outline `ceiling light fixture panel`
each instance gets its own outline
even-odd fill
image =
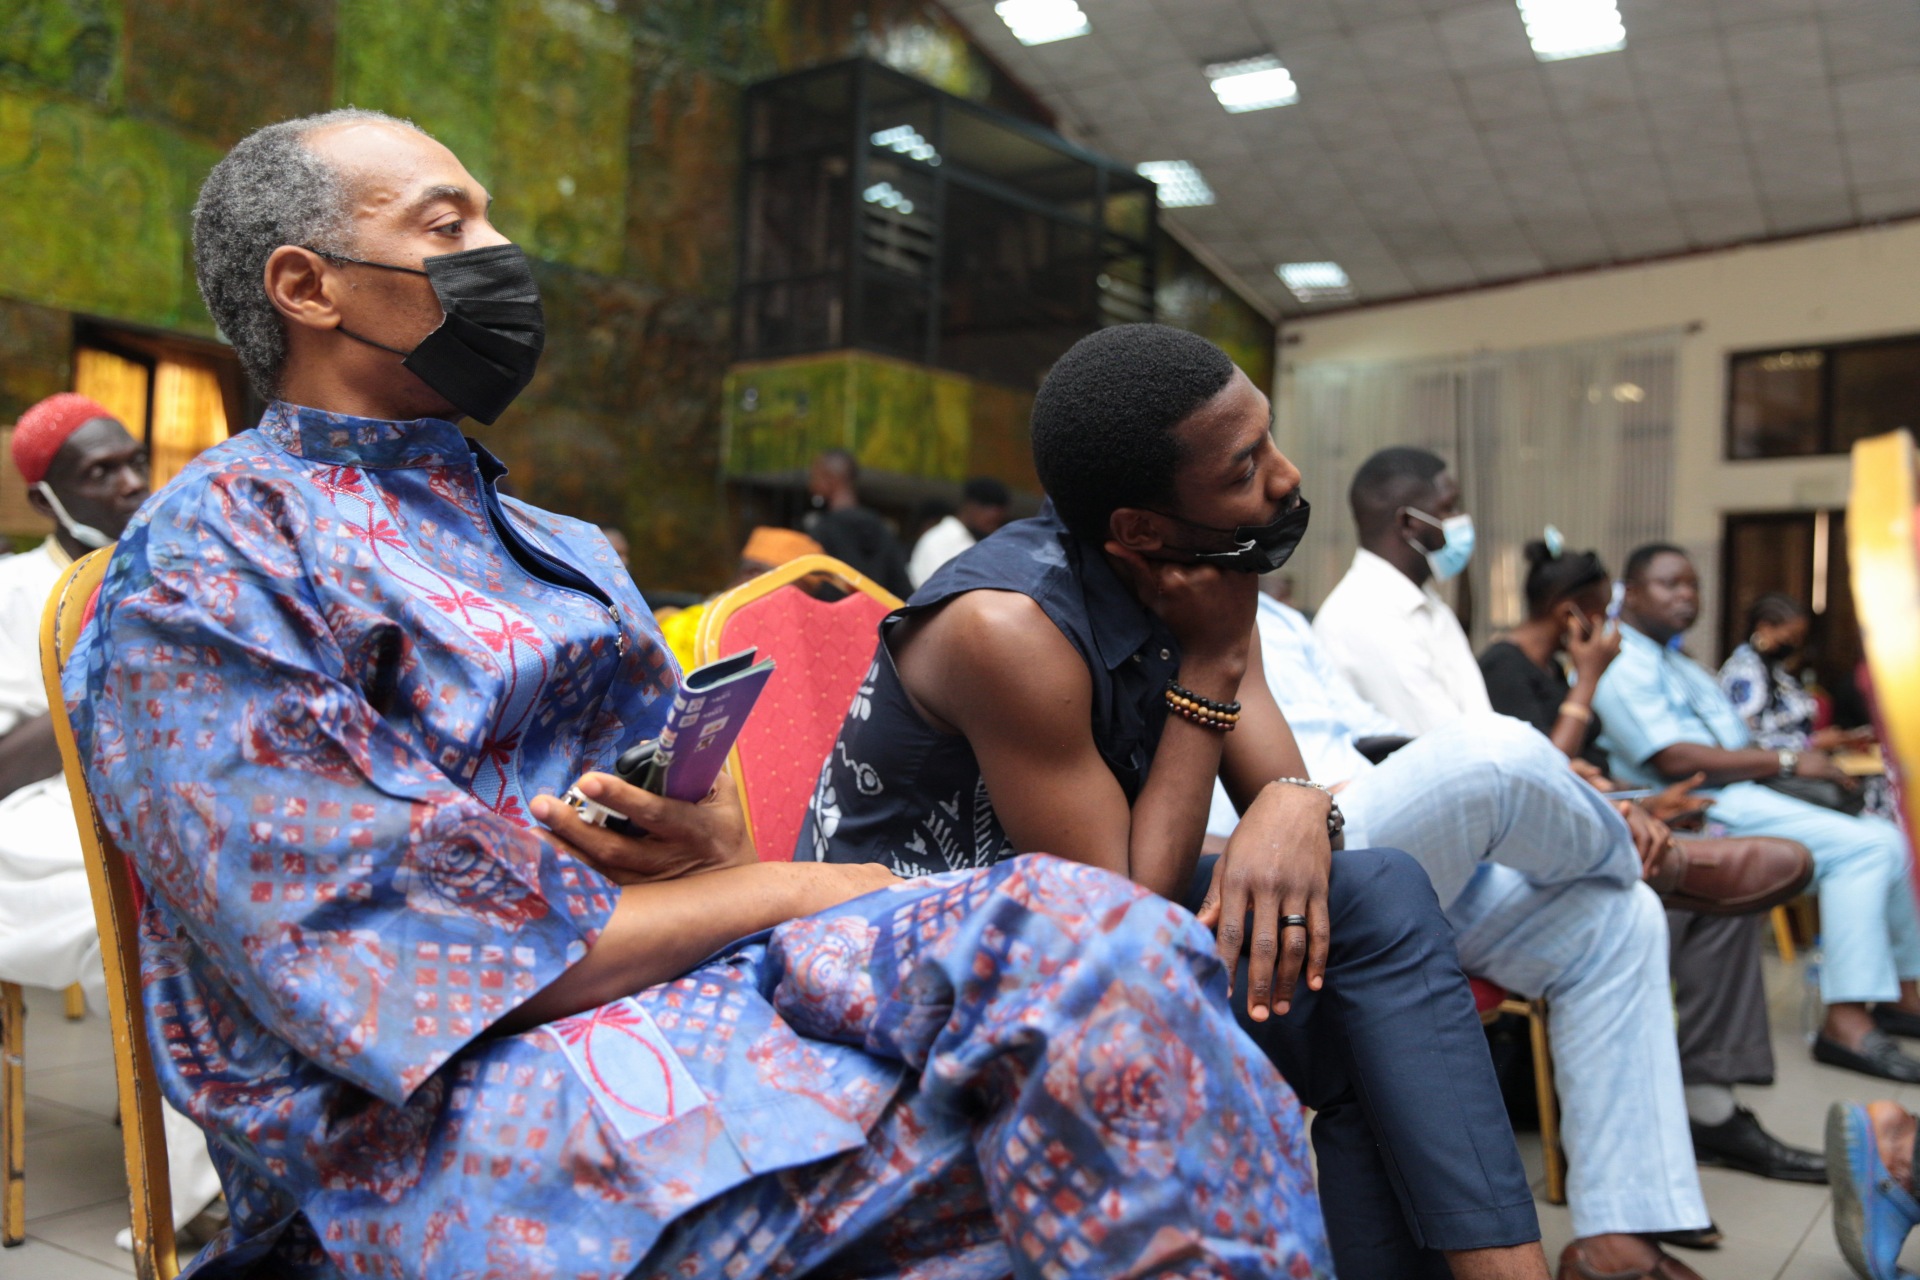
[[[1209,65],[1204,68],[1214,94],[1226,111],[1235,114],[1293,104],[1299,100],[1298,89],[1290,73],[1276,56],[1264,55],[1256,57]]]
[[[1538,60],[1546,62],[1587,56],[1624,49],[1626,41],[1625,27],[1615,0],[1515,0],[1529,40]]]
[[[1274,270],[1291,293],[1302,303],[1313,303],[1351,300],[1356,296],[1348,276],[1337,263],[1329,261],[1280,264]]]
[[[1003,0],[995,5],[995,12],[1021,44],[1031,46],[1086,35],[1091,29],[1085,14],[1074,0]]]
[[[1215,194],[1199,172],[1190,162],[1183,160],[1157,160],[1140,163],[1135,170],[1156,184],[1160,207],[1171,208],[1205,206],[1215,204]]]

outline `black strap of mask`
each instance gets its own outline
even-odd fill
[[[331,262],[341,262],[427,277],[428,273],[421,269],[363,259],[344,254],[322,250],[309,246],[300,246]],[[411,352],[393,347],[348,330],[342,324],[339,328],[340,333],[364,344],[404,358],[410,357]]]

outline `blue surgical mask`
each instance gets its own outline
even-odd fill
[[[1471,514],[1460,514],[1441,520],[1415,508],[1404,508],[1410,514],[1442,530],[1445,543],[1437,550],[1429,550],[1409,537],[1408,542],[1423,554],[1435,579],[1444,582],[1456,577],[1469,564],[1475,545],[1475,529]]]

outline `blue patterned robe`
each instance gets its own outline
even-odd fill
[[[1324,1245],[1292,1098],[1231,1028],[1205,936],[1184,913],[1116,881],[1041,858],[883,893],[735,945],[680,980],[521,1035],[484,1037],[487,1028],[582,957],[610,917],[618,890],[533,828],[526,806],[657,730],[678,674],[647,607],[596,528],[496,496],[499,465],[446,422],[384,423],[273,404],[259,427],[210,450],[152,499],[124,534],[64,685],[103,824],[145,883],[141,954],[147,1025],[166,1097],[207,1129],[233,1210],[233,1229],[200,1258],[196,1275],[606,1277],[649,1271],[751,1277],[858,1255],[911,1276],[1106,1275],[1165,1256],[1179,1275],[1324,1275]],[[589,580],[569,588],[536,571],[543,558]],[[1184,1213],[1201,1229],[1170,1242],[1161,1226]]]

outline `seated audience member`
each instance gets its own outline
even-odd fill
[[[1888,1034],[1920,1036],[1920,930],[1904,837],[1893,824],[1873,816],[1851,817],[1766,787],[1775,778],[1813,778],[1849,782],[1824,752],[1760,748],[1711,673],[1685,654],[1678,642],[1698,616],[1698,578],[1684,550],[1654,543],[1634,551],[1626,564],[1621,652],[1599,681],[1592,708],[1603,724],[1599,744],[1608,753],[1614,774],[1637,785],[1657,786],[1701,773],[1717,793],[1707,816],[1736,835],[1768,835],[1800,842],[1813,853],[1826,950],[1820,981],[1828,1012],[1812,1051],[1817,1061],[1903,1082],[1920,1082],[1920,1061],[1900,1051]]]
[[[1440,457],[1421,449],[1394,447],[1373,454],[1354,474],[1348,497],[1358,527],[1359,545],[1352,564],[1313,617],[1316,636],[1362,696],[1413,733],[1423,733],[1462,716],[1490,710],[1465,630],[1431,584],[1453,579],[1469,563],[1475,539],[1472,517],[1459,510],[1460,487]]]
[[[20,416],[11,441],[12,462],[28,488],[27,501],[56,528],[36,550],[0,561],[0,981],[57,989],[80,983],[93,1010],[105,1010],[105,980],[91,892],[48,707],[40,659],[40,627],[45,607],[61,573],[75,558],[115,540],[148,495],[147,451],[106,408],[78,394],[61,393],[40,401]],[[169,1107],[163,1109],[175,1226],[184,1229],[219,1195],[220,1187],[203,1136],[196,1126]],[[183,1243],[195,1243],[202,1232],[183,1232]]]
[[[585,825],[553,796],[661,724],[677,675],[639,594],[597,529],[501,495],[501,465],[454,424],[498,415],[532,376],[544,337],[537,287],[524,255],[487,222],[488,194],[446,149],[401,121],[349,109],[258,130],[213,169],[194,212],[196,271],[209,308],[269,405],[259,426],[202,454],[127,526],[65,684],[103,826],[133,859],[147,892],[140,938],[147,1026],[165,1095],[212,1132],[234,1224],[197,1262],[198,1276],[892,1274],[987,1276],[1330,1275],[1296,1102],[1228,1017],[1211,937],[1189,917],[1117,877],[1046,857],[906,886],[881,869],[758,862],[728,782],[699,805],[675,804],[590,772],[581,786],[652,834],[636,838]]]
[[[766,572],[806,555],[821,553],[821,545],[808,536],[793,530],[769,526],[757,526],[751,532],[741,554],[734,577],[726,589],[730,590]],[[699,628],[709,605],[718,595],[674,612],[659,621],[659,627],[663,637],[683,670],[697,665],[695,649]]]
[[[1733,1085],[1773,1083],[1774,1068],[1761,963],[1761,912],[1773,903],[1756,883],[1748,915],[1710,915],[1669,904],[1666,914],[1680,1056],[1694,1148],[1702,1163],[1719,1164],[1778,1179],[1819,1182],[1825,1165],[1817,1153],[1791,1148],[1766,1132],[1754,1114],[1736,1102]],[[1495,711],[1534,724],[1567,756],[1599,756],[1593,745],[1600,726],[1590,707],[1596,685],[1621,646],[1618,631],[1606,621],[1612,577],[1595,553],[1565,551],[1553,529],[1548,539],[1527,545],[1526,619],[1482,654],[1480,662]],[[1775,885],[1802,886],[1811,874],[1810,856],[1802,846],[1768,840],[1777,851]],[[1710,858],[1730,842],[1681,839],[1675,855],[1691,862]],[[1668,808],[1654,807],[1655,816],[1678,821],[1707,807],[1707,800],[1690,796]],[[1576,677],[1571,685],[1558,663],[1564,654]]]
[[[1267,400],[1212,343],[1174,328],[1133,324],[1102,330],[1080,341],[1048,374],[1034,406],[1032,447],[1051,505],[953,560],[885,623],[874,666],[831,755],[795,856],[886,863],[905,876],[987,864],[1039,847],[1115,871],[1196,908],[1235,963],[1236,1014],[1310,1106],[1336,1267],[1348,1279],[1545,1274],[1535,1218],[1441,903],[1482,882],[1498,833],[1520,820],[1538,839],[1509,853],[1554,882],[1567,911],[1539,931],[1539,953],[1495,974],[1521,989],[1562,991],[1573,1147],[1576,1231],[1561,1274],[1693,1275],[1640,1236],[1709,1226],[1684,1130],[1658,913],[1621,819],[1529,730],[1495,726],[1493,753],[1549,759],[1510,794],[1479,777],[1474,803],[1445,805],[1450,862],[1423,874],[1421,847],[1329,850],[1325,821],[1334,810],[1273,700],[1252,635],[1259,573],[1278,567],[1304,530],[1298,471],[1273,446]],[[1506,955],[1499,935],[1533,929],[1515,898],[1533,889],[1487,887],[1482,946]],[[1216,777],[1245,814],[1219,861],[1197,859]],[[1347,843],[1389,844],[1370,826]],[[1616,1069],[1628,1043],[1637,1068]],[[1433,751],[1442,778],[1460,773]]]
[[[1832,1219],[1837,1241],[1843,1256],[1860,1280],[1910,1280],[1910,1274],[1897,1265],[1902,1246],[1920,1220],[1920,1189],[1916,1188],[1914,1169],[1920,1150],[1920,1118],[1893,1100],[1864,1103],[1835,1102],[1830,1106],[1826,1128],[1827,1157],[1832,1174]]]
[[[605,525],[600,526],[601,532],[608,542],[623,570],[630,571],[630,544],[623,530],[615,526]]]
[[[1805,648],[1812,619],[1811,611],[1797,600],[1778,592],[1760,596],[1747,611],[1748,639],[1734,650],[1718,673],[1721,687],[1750,728],[1756,745],[1766,749],[1829,752],[1870,745],[1874,737],[1871,729],[1814,728],[1818,704],[1792,673],[1792,664]],[[1861,810],[1899,823],[1897,799],[1884,776],[1857,780],[1857,792],[1835,783],[1818,784],[1848,809]]]
[[[809,492],[815,509],[806,518],[806,529],[828,555],[837,558],[897,596],[906,597],[913,588],[908,576],[906,555],[892,527],[882,516],[859,503],[857,488],[859,469],[854,455],[843,449],[829,449],[816,456],[809,471]]]
[[[945,515],[918,538],[909,562],[908,573],[913,586],[918,588],[942,565],[1004,525],[1008,521],[1011,496],[1004,483],[990,477],[976,477],[965,482],[961,505],[954,514]]]

